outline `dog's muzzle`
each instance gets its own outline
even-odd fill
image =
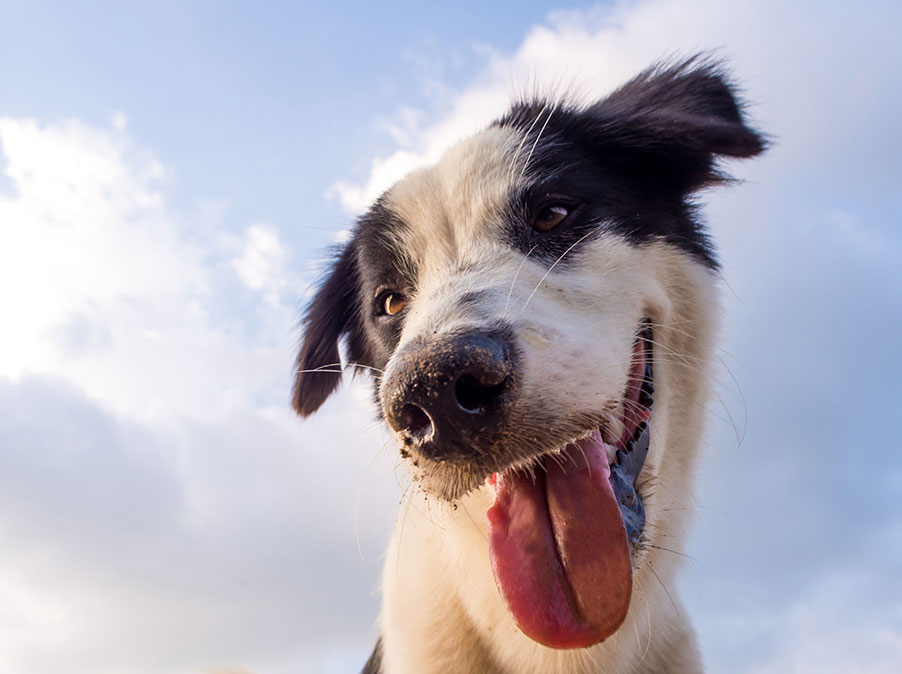
[[[471,332],[464,334],[443,335],[425,342],[414,343],[399,352],[381,387],[381,399],[387,422],[401,437],[406,446],[435,461],[468,460],[491,446],[512,403],[516,386],[514,355],[510,340],[500,333]]]

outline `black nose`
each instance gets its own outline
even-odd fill
[[[406,444],[415,448],[422,454],[435,460],[463,459],[470,458],[491,445],[506,414],[512,398],[515,372],[510,340],[498,334],[469,333],[443,337],[401,352],[382,388],[382,403],[389,426],[402,435]]]

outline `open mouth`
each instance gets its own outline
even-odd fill
[[[599,643],[615,632],[626,618],[632,589],[631,546],[638,543],[645,521],[644,505],[635,487],[649,447],[652,387],[651,329],[643,323],[635,341],[629,377],[618,422],[590,432],[563,447],[539,457],[529,469],[509,468],[488,480],[495,490],[495,502],[487,512],[491,561],[497,586],[519,628],[533,640],[553,648],[583,648]]]

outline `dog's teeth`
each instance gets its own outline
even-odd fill
[[[606,425],[604,438],[606,442],[610,442],[612,444],[617,444],[624,431],[624,425],[619,413],[615,418],[614,418]]]
[[[609,465],[613,463],[617,460],[617,451],[616,447],[612,444],[605,441],[604,446]]]

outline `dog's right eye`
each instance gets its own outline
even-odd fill
[[[561,203],[558,202],[545,205],[537,212],[533,218],[532,225],[533,229],[540,232],[546,232],[556,227],[568,217],[573,209],[569,204]]]
[[[406,297],[399,293],[391,291],[381,293],[377,301],[377,310],[379,315],[388,316],[394,316],[405,308],[407,301]]]

